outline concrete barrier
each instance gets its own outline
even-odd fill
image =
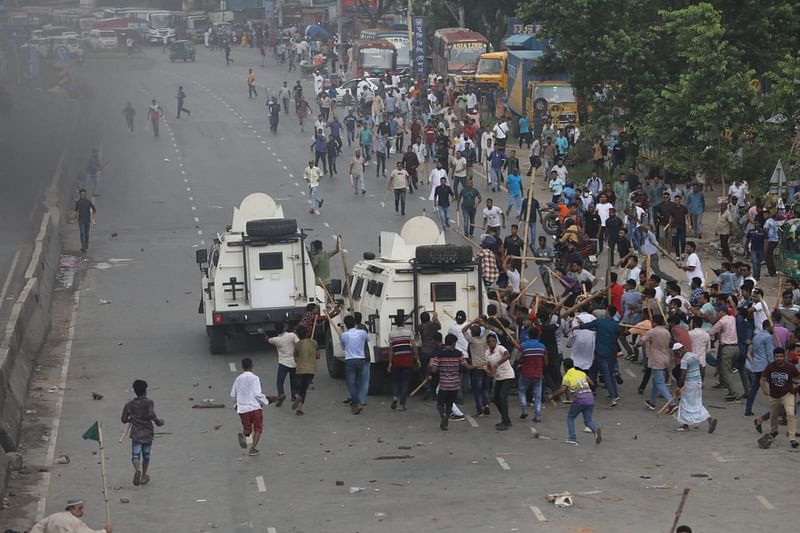
[[[61,212],[59,205],[69,201],[68,191],[73,184],[68,180],[60,180],[62,172],[71,170],[65,167],[65,156],[71,149],[71,142],[67,142],[45,197],[47,209],[43,216],[35,242],[32,255],[24,276],[24,286],[13,306],[0,343],[0,494],[5,494],[7,467],[6,452],[17,451],[19,444],[19,433],[35,361],[47,338],[51,324],[51,307],[62,247],[60,235]],[[76,105],[72,129],[73,134],[77,126],[80,108]]]

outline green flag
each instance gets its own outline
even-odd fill
[[[98,422],[95,422],[83,435],[83,439],[90,440],[94,440],[99,442],[100,439],[99,432]]]

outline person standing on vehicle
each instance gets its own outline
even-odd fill
[[[186,95],[182,86],[179,86],[177,96],[177,100],[178,104],[177,109],[177,117],[179,120],[182,112],[186,113],[187,115],[191,115],[191,111],[184,107],[184,103]]]
[[[407,171],[402,168],[402,161],[398,161],[396,164],[396,169],[391,173],[387,187],[387,191],[393,189],[394,193],[394,200],[396,213],[399,211],[402,216],[405,216],[406,190],[409,185],[409,176]]]
[[[241,448],[247,448],[247,438],[252,435],[252,441],[250,446],[249,455],[254,456],[259,453],[257,446],[263,431],[263,419],[262,406],[268,406],[271,400],[263,394],[259,377],[253,373],[253,361],[249,358],[244,358],[241,363],[242,372],[235,380],[231,389],[230,396],[238,413],[244,430],[238,433],[238,441]]]
[[[345,374],[348,391],[350,395],[351,413],[357,415],[363,411],[363,407],[367,402],[367,394],[370,378],[370,361],[366,359],[364,347],[368,339],[368,331],[356,327],[355,319],[352,315],[344,316],[344,322],[346,329],[340,336],[340,344],[345,354]]]
[[[312,201],[312,206],[309,211],[310,214],[320,214],[319,210],[322,206],[323,200],[318,197],[318,190],[322,174],[321,170],[317,167],[313,161],[309,161],[307,166],[304,170],[304,179],[306,182],[308,187],[309,195]]]
[[[295,411],[296,415],[300,416],[304,414],[303,410],[307,392],[316,372],[317,361],[320,357],[318,343],[313,339],[308,338],[309,332],[305,326],[300,325],[296,329],[295,333],[300,340],[294,345],[294,358],[296,365],[295,383],[296,387],[296,392],[294,395],[292,407]]]
[[[96,224],[96,209],[92,201],[87,198],[87,193],[85,189],[79,190],[79,198],[76,202],[74,210],[77,218],[80,234],[81,252],[86,253],[88,249],[90,229],[91,225]]]
[[[160,427],[164,425],[164,421],[158,418],[154,410],[154,402],[146,396],[148,385],[146,381],[138,379],[133,382],[132,388],[137,397],[125,403],[121,417],[121,423],[130,425],[129,431],[132,447],[132,463],[135,471],[132,483],[136,486],[147,484],[150,479],[148,472],[150,461],[150,455],[154,434],[154,424]]]
[[[130,134],[134,134],[134,119],[136,112],[131,103],[128,102],[122,112],[125,118],[128,129]]]
[[[406,316],[400,311],[395,317],[394,326],[390,332],[388,339],[391,351],[387,372],[391,375],[393,388],[393,397],[390,409],[394,410],[398,408],[398,401],[400,411],[406,411],[406,404],[408,397],[411,376],[414,369],[420,366],[419,354],[412,332],[405,327]]]
[[[281,323],[277,329],[277,335],[270,337],[265,334],[266,341],[276,347],[278,358],[278,365],[276,383],[278,397],[275,403],[276,407],[281,407],[286,397],[285,393],[284,384],[288,374],[289,379],[290,389],[292,398],[296,398],[296,363],[294,357],[296,343],[300,340],[296,334],[286,329],[287,327],[286,323]]]
[[[341,235],[337,235],[336,248],[332,251],[325,251],[321,240],[315,240],[311,243],[310,254],[310,259],[316,278],[316,283],[321,283],[329,288],[331,282],[330,267],[330,258],[341,252]]]
[[[248,88],[248,98],[251,99],[258,96],[256,89],[256,78],[255,74],[251,68],[250,68],[247,75],[246,80]]]

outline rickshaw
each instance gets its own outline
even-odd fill
[[[177,60],[190,61],[195,62],[196,54],[195,48],[192,42],[187,40],[179,40],[171,43],[170,48],[170,61],[174,62]]]

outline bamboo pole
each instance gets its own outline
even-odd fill
[[[664,253],[667,258],[680,269],[683,270],[683,264],[676,260],[673,256],[657,243],[654,243],[657,249]]]
[[[527,293],[528,289],[532,286],[535,281],[538,280],[539,276],[538,275],[532,279],[520,293],[515,299],[512,303],[512,306],[517,303],[518,300]]]
[[[526,214],[525,219],[525,229],[523,246],[522,269],[521,273],[524,277],[527,265],[527,255],[529,242],[530,224],[535,178],[536,172],[534,171],[531,177],[527,198]]]
[[[326,294],[335,305],[336,302],[335,300],[324,284],[320,283],[319,282],[319,286],[323,288]],[[338,327],[333,320],[328,319],[328,323],[333,327],[336,332],[338,336],[341,336],[341,331]],[[316,320],[315,323],[316,325]]]
[[[104,507],[106,519],[106,524],[111,524],[110,507],[108,493],[106,468],[105,459],[103,438],[102,425],[98,420],[98,433],[99,455],[101,469],[102,487],[104,502]]]
[[[351,313],[355,312],[349,273],[344,253],[341,242],[341,235],[337,235],[339,252],[341,258],[344,274],[345,282],[345,286],[347,290],[348,301],[350,305],[350,309]]]
[[[684,488],[681,499],[678,507],[676,511],[674,520],[671,528],[669,533],[674,533],[676,529],[682,513],[684,505],[688,497],[690,490],[689,488]],[[723,185],[724,187],[724,180]]]
[[[571,307],[561,311],[561,317],[567,316],[587,303],[595,300],[607,292],[607,288],[603,288],[577,303]]]

